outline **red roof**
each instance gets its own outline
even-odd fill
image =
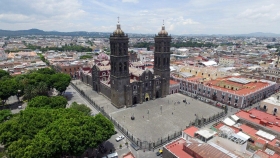
[[[183,132],[192,137],[194,137],[195,132],[199,130],[200,129],[194,126],[192,126],[187,128],[183,131]]]
[[[183,150],[183,147],[186,142],[187,141],[182,138],[181,138],[173,142],[170,142],[172,143],[166,145],[165,148],[169,151],[175,155],[180,158],[193,158],[193,157]]]
[[[180,83],[173,80],[170,80],[170,85],[175,85]]]
[[[205,83],[207,86],[207,83],[211,87],[232,93],[241,95],[245,95],[258,91],[260,89],[262,89],[269,85],[269,83],[263,82],[252,82],[245,84],[236,83],[227,79],[232,77],[230,75],[229,77],[219,78],[215,80],[211,80],[211,81]],[[216,85],[221,81],[229,85],[234,85],[242,88],[238,90],[233,90],[226,88],[218,86]],[[246,87],[250,87],[251,88],[246,88]]]
[[[236,113],[237,116],[244,119],[249,121],[255,123],[266,126],[266,127],[275,131],[280,132],[280,126],[277,124],[280,123],[280,118],[277,117],[272,115],[255,109],[251,109],[250,111],[240,111]]]

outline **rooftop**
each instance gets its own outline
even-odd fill
[[[166,145],[165,148],[175,155],[180,158],[193,158],[193,157],[183,150],[183,147],[186,142],[187,141],[182,138],[179,139],[175,140],[177,141],[171,142],[171,143]]]
[[[261,120],[263,122],[265,121],[267,123],[265,127],[266,127],[275,131],[280,132],[280,125],[279,127],[278,122],[280,122],[280,118],[271,114],[254,109],[249,110],[251,111],[240,111],[235,114],[240,118],[242,118],[246,120],[257,124],[261,124]]]
[[[195,131],[196,132],[200,129],[194,126],[192,126],[187,128],[186,128],[183,132],[192,137],[196,136],[195,135]]]
[[[243,95],[247,95],[251,93],[253,93],[262,89],[270,85],[270,83],[254,80],[254,83],[252,80],[249,82],[245,83],[243,83],[248,80],[242,79],[244,80],[240,80],[240,84],[235,81],[228,80],[233,78],[224,77],[226,78],[218,78],[218,79],[206,82],[205,84],[216,89],[218,89],[234,94]],[[240,89],[239,90],[235,90],[227,88],[222,87],[221,85],[232,85],[236,87],[240,87]],[[242,84],[241,82],[243,81],[244,81]],[[236,81],[236,76],[235,79]]]

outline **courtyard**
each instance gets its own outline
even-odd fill
[[[80,81],[72,81],[79,89],[83,90],[85,94],[95,101],[95,103],[102,107],[106,113],[107,113],[119,123],[123,127],[136,138],[138,138],[143,141],[148,141],[150,142],[157,141],[162,138],[180,131],[184,129],[192,122],[197,118],[195,117],[201,118],[202,117],[207,118],[216,114],[223,111],[223,110],[195,99],[189,97],[179,93],[173,94],[168,96],[164,98],[159,98],[154,100],[150,100],[141,104],[136,104],[134,107],[117,109],[110,102],[107,98],[102,95],[95,92],[87,85],[86,85]],[[130,119],[134,115],[134,120]],[[186,100],[187,103],[184,103],[183,100]]]

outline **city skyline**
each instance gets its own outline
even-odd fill
[[[163,19],[165,22],[166,30],[171,34],[243,34],[255,32],[276,33],[280,33],[277,28],[280,23],[280,11],[277,9],[280,5],[276,0],[258,1],[249,0],[244,2],[240,0],[235,1],[223,0],[196,0],[180,1],[178,0],[170,2],[166,0],[162,1],[132,0],[115,0],[97,1],[79,0],[45,1],[26,0],[12,1],[4,0],[0,2],[0,21],[1,29],[8,30],[21,30],[35,28],[41,29],[47,31],[78,31],[101,32],[111,32],[116,29],[117,17],[120,17],[120,21],[123,30],[127,33],[133,33],[154,34],[160,31]]]

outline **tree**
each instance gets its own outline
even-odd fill
[[[75,109],[85,114],[86,115],[91,115],[91,109],[85,105],[83,104],[79,104],[75,102],[73,102],[70,107],[71,108]]]
[[[0,123],[1,123],[9,119],[12,115],[12,114],[10,110],[1,110],[0,113]]]
[[[114,133],[114,125],[106,118],[103,115],[99,114],[94,117],[84,115],[80,112],[72,108],[64,109],[34,108],[28,108],[25,110],[20,112],[20,114],[5,122],[0,125],[0,143],[4,145],[8,152],[9,157],[20,158],[28,158],[47,157],[45,158],[61,157],[66,155],[75,156],[79,156],[88,148],[94,148],[104,141],[109,139]]]
[[[43,74],[47,74],[52,75],[56,73],[55,70],[48,68],[41,68],[43,69],[39,69],[38,68],[37,73]]]
[[[50,107],[53,108],[66,108],[67,103],[67,99],[63,96],[52,96],[54,97],[50,97]]]
[[[27,85],[24,89],[24,99],[27,99],[29,101],[37,95],[36,87],[32,85]]]
[[[5,76],[10,76],[8,72],[4,70],[0,69],[0,79]]]
[[[0,80],[0,97],[2,101],[3,106],[6,102],[6,101],[9,97],[17,94],[17,85],[14,79],[13,78],[9,78],[11,79]]]
[[[66,90],[70,83],[71,79],[70,75],[61,73],[57,73],[51,76],[51,80],[53,84],[53,86],[56,90],[60,92],[60,94],[61,94],[66,91]]]
[[[37,96],[33,98],[28,102],[27,106],[28,104],[28,107],[48,107],[50,103],[50,101],[49,97],[45,96]]]
[[[61,96],[48,97],[46,96],[37,96],[35,97],[28,102],[28,107],[34,107],[41,108],[39,107],[56,108],[65,108],[67,103],[67,99],[65,97]]]

